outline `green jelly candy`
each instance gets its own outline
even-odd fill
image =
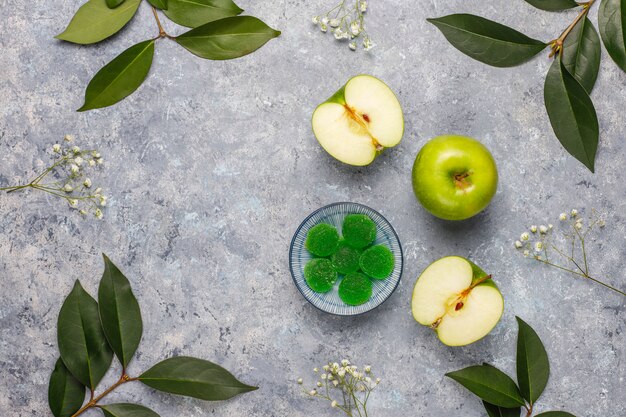
[[[376,239],[376,225],[369,216],[362,214],[350,214],[345,217],[342,228],[343,237],[349,245],[355,248],[363,248],[371,244]]]
[[[372,282],[368,277],[360,273],[356,272],[347,275],[344,277],[339,286],[338,292],[339,296],[344,303],[355,306],[363,304],[369,300],[372,294]]]
[[[332,255],[331,259],[333,266],[338,273],[343,274],[347,274],[355,272],[359,269],[359,263],[361,252],[357,249],[348,246],[345,241],[341,241],[336,252]]]
[[[372,278],[381,280],[387,278],[392,272],[394,268],[395,262],[393,253],[389,249],[389,248],[383,245],[376,245],[369,248],[362,253],[359,263],[362,271]]]
[[[308,230],[305,246],[308,251],[314,255],[322,257],[326,257],[331,255],[336,251],[339,241],[339,234],[334,226],[325,223],[321,223]]]
[[[304,275],[308,285],[314,292],[324,293],[330,291],[333,287],[337,279],[337,273],[333,267],[330,260],[322,258],[311,259],[305,266]]]

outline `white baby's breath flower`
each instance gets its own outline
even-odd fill
[[[314,389],[310,391],[309,390],[309,395],[311,396],[315,396],[317,393],[318,392]]]
[[[71,193],[73,190],[73,188],[69,183],[64,185],[63,190],[64,191],[67,193]]]
[[[523,255],[524,257],[528,257],[530,255],[530,251],[528,250],[524,250]]]
[[[532,233],[536,233],[538,229],[536,225],[532,225],[530,228],[530,230]]]
[[[341,368],[343,369],[341,369],[337,372],[340,377],[344,377],[346,372],[345,369]]]
[[[326,24],[321,24],[320,27],[321,32],[325,32],[323,33],[327,32],[327,28],[328,29]]]
[[[87,211],[83,209],[81,209],[80,211],[79,209],[79,214],[83,215],[84,216],[88,215],[87,214]]]
[[[337,401],[333,400],[330,405],[331,405],[332,408],[336,408],[338,405]]]
[[[99,158],[98,160],[97,158],[97,163],[98,165],[102,165],[104,162],[103,158]]]
[[[100,209],[96,209],[95,212],[95,217],[98,219],[102,219],[103,217],[103,213]]]
[[[371,366],[367,365],[364,367],[364,371],[367,373],[370,373],[371,371]]]
[[[317,387],[322,387],[323,384],[319,381],[316,383]]]
[[[346,367],[346,366],[350,365],[350,364],[349,360],[345,359],[344,358],[341,362],[342,366]]]
[[[80,170],[79,166],[75,164],[71,164],[70,167],[70,169],[71,173],[75,174],[79,172]]]
[[[575,224],[575,228],[578,230],[582,229],[583,227],[583,226],[582,222],[576,222]]]
[[[544,246],[543,242],[539,241],[540,242],[536,242],[534,247],[536,252],[539,252],[543,250]]]
[[[328,25],[329,21],[329,18],[326,16],[321,19],[321,23],[325,25]]]
[[[360,22],[354,21],[350,24],[350,31],[353,36],[357,36],[361,31],[361,27],[359,23]]]
[[[376,378],[376,384],[379,384],[381,382],[381,378]]]
[[[61,145],[59,144],[54,144],[52,148],[53,152],[55,153],[59,153],[61,150]]]
[[[549,230],[553,229],[553,224],[548,224],[548,229],[551,229]]]
[[[96,165],[96,161],[92,159],[88,161],[88,165],[91,167],[92,167]]]
[[[83,183],[84,186],[88,188],[90,188],[92,186],[92,182],[90,178],[86,178]]]
[[[363,13],[365,13],[367,11],[367,7],[368,7],[367,1],[363,0],[359,3],[359,10]]]
[[[529,240],[529,234],[526,232],[525,232],[520,235],[520,239],[523,243],[524,242]]]
[[[72,142],[74,140],[74,136],[72,135],[66,134],[64,137],[64,141],[68,142]]]
[[[357,47],[357,46],[356,42],[353,41],[349,43],[349,46],[348,44],[350,50],[355,51],[356,51]]]
[[[79,166],[81,166],[83,164],[84,160],[82,157],[79,156],[74,159],[74,163]]]
[[[329,369],[329,365],[324,365],[323,368],[324,371],[328,371]]]
[[[606,224],[605,220],[600,220],[598,223],[598,224],[600,228],[604,228],[606,225]]]
[[[539,228],[539,232],[542,234],[546,234],[548,231],[548,227],[547,227],[544,225],[540,225]]]
[[[340,24],[341,23],[339,19],[331,19],[329,22],[329,26],[333,28],[337,28]]]
[[[79,153],[80,151],[80,147],[76,146],[73,146],[71,149],[71,151],[75,154]]]
[[[298,378],[297,381],[297,383],[301,385],[303,384],[303,380],[302,378]]]
[[[572,209],[571,212],[571,217],[576,217],[578,214],[578,210],[574,209]]]
[[[515,247],[519,249],[520,247],[521,249],[523,245],[521,241],[517,240],[519,241],[515,241],[515,244],[514,242]]]
[[[319,371],[319,370],[317,367],[313,369],[313,372],[318,373]]]
[[[338,387],[336,386],[340,383],[339,382],[338,380],[333,380],[332,382],[335,387]]]
[[[314,16],[312,19],[312,23],[316,25],[320,23],[320,17],[318,16]]]
[[[370,50],[375,46],[370,37],[366,36],[363,40],[363,46],[365,51],[369,51]]]
[[[568,220],[567,219],[567,214],[565,213],[561,213],[559,216],[559,220],[562,221]]]
[[[320,378],[323,380],[327,379],[327,374],[323,373],[325,374],[321,374]]]
[[[69,199],[68,201],[69,205],[73,208],[77,208],[78,206],[78,200],[76,199]]]
[[[99,187],[95,189],[94,193],[97,195],[102,193],[102,189],[103,188]]]
[[[107,197],[103,195],[99,197],[99,205],[103,207],[107,205]]]

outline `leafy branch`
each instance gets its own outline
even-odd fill
[[[588,16],[590,9],[598,0],[579,2],[573,0],[524,0],[537,8],[548,11],[560,11],[576,8],[581,9],[570,25],[554,40],[546,42],[533,39],[516,30],[496,22],[470,14],[456,14],[427,20],[437,26],[453,46],[465,54],[485,64],[497,67],[513,67],[528,61],[549,46],[554,60],[547,74],[544,87],[545,106],[554,132],[564,148],[591,171],[595,171],[595,160],[599,139],[599,126],[596,111],[590,96],[596,81],[600,67],[601,53],[600,37]],[[626,11],[626,0],[601,0],[598,21],[601,38],[609,54],[622,70],[626,71]]]
[[[136,377],[129,376],[126,370],[139,345],[143,329],[140,308],[127,279],[122,273],[104,254],[105,270],[99,286],[97,302],[85,291],[78,280],[63,304],[59,314],[57,335],[60,357],[50,378],[48,397],[51,410],[55,417],[76,417],[93,408],[101,409],[106,417],[158,417],[157,413],[141,405],[124,403],[101,405],[102,400],[122,385],[136,380],[159,391],[198,398],[209,401],[225,400],[258,388],[241,383],[225,369],[209,361],[190,357],[173,357],[160,362]],[[122,372],[119,380],[99,394],[95,394],[96,388],[111,365],[114,354],[122,365]],[[89,400],[85,403],[86,387],[90,392]]]
[[[546,387],[549,379],[550,369],[548,356],[544,346],[536,332],[526,323],[517,316],[519,328],[517,344],[517,383],[507,375],[492,365],[486,364],[473,366],[457,371],[445,375],[459,383],[483,400],[483,404],[489,417],[520,417],[523,408],[526,417],[532,417],[534,406]],[[576,417],[569,413],[561,411],[550,411],[535,415],[538,417]]]
[[[147,77],[153,61],[155,44],[157,40],[165,38],[175,42],[193,54],[205,59],[218,60],[234,59],[252,53],[273,38],[279,36],[280,32],[273,29],[257,18],[250,16],[238,16],[244,11],[231,0],[198,0],[191,2],[184,0],[148,0],[159,32],[157,36],[134,45],[127,49],[98,71],[87,86],[84,104],[78,111],[83,111],[110,106],[122,100],[137,90]],[[78,44],[93,44],[108,38],[122,29],[135,15],[142,0],[88,0],[76,13],[65,30],[55,37],[61,40]],[[161,23],[158,10],[175,23],[192,29],[177,36],[168,34]]]

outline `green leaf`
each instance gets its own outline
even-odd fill
[[[574,0],[524,0],[528,3],[532,5],[537,8],[548,11],[557,11],[569,9],[574,8],[580,5]]]
[[[438,28],[453,46],[468,56],[486,64],[497,67],[511,67],[524,63],[544,49],[547,44],[529,37],[513,29],[496,22],[478,16],[467,14],[456,14],[427,20]]]
[[[88,85],[85,94],[85,101],[83,105],[78,111],[82,111],[110,106],[120,101],[130,95],[143,83],[149,72],[152,63],[154,52],[154,40],[147,40],[127,49],[102,68],[93,78]]]
[[[236,16],[244,11],[240,8],[231,0],[169,0],[168,10],[164,12],[167,17],[173,21],[183,26],[194,28],[210,22],[228,17]]]
[[[148,0],[149,3],[154,7],[160,10],[167,10],[168,8],[168,0]]]
[[[191,30],[177,37],[176,42],[197,56],[208,59],[217,60],[223,60],[237,58],[248,54],[256,50],[273,38],[279,36],[281,32],[273,29],[257,18],[248,16],[235,16],[208,23]]]
[[[123,274],[110,260],[107,256],[103,254],[105,265],[104,273],[100,282],[98,293],[99,312],[104,332],[109,344],[125,369],[136,351],[142,337],[142,322],[140,309],[137,300],[133,294],[129,281]]]
[[[111,9],[115,8],[122,4],[125,0],[106,0],[107,7],[108,7]]]
[[[594,172],[594,162],[598,144],[599,130],[597,115],[589,95],[576,79],[566,70],[559,55],[554,61],[547,75],[544,88],[544,96],[545,104],[554,132],[564,148],[573,156]]]
[[[447,373],[446,375],[459,383],[486,402],[505,408],[512,408],[524,406],[525,403],[516,384],[510,377],[491,365],[476,365],[458,371]]]
[[[559,411],[550,411],[542,413],[536,415],[535,417],[576,417],[576,416],[567,412]]]
[[[84,401],[86,392],[85,386],[78,381],[66,368],[61,359],[56,362],[55,368],[51,374],[48,391],[48,402],[53,415],[56,417],[71,417],[74,413],[80,409]]]
[[[601,45],[599,36],[592,23],[587,17],[579,21],[564,41],[562,58],[563,64],[570,74],[574,76],[585,89],[590,94],[596,82],[600,66],[601,52]]]
[[[100,406],[100,408],[103,412],[105,417],[160,417],[157,413],[146,407],[139,405],[127,403],[119,403],[117,404],[111,404]]]
[[[483,404],[486,410],[489,417],[520,417],[521,407],[511,408],[505,408],[499,407],[489,403],[483,401]]]
[[[105,0],[89,0],[76,13],[65,30],[55,38],[79,44],[92,44],[103,40],[115,34],[127,24],[135,14],[139,5],[142,0],[127,0],[121,5],[113,9],[108,8]]]
[[[602,0],[598,13],[598,21],[600,33],[604,44],[610,56],[622,70],[626,71],[626,0]]]
[[[519,328],[517,346],[517,375],[520,391],[525,399],[533,405],[541,395],[545,388],[549,379],[550,369],[548,355],[542,342],[536,332],[526,323],[517,316]]]
[[[138,377],[139,381],[155,389],[174,394],[183,395],[210,401],[225,400],[237,395],[258,389],[255,387],[246,385],[237,380],[233,375],[223,368],[209,361],[188,357],[174,357],[158,363]]]
[[[97,303],[83,288],[78,280],[61,307],[58,320],[58,342],[60,354],[64,364],[76,379],[89,388],[94,389],[107,371],[111,363],[113,354],[108,344],[101,326]]]

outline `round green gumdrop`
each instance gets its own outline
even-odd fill
[[[337,279],[337,273],[333,267],[330,260],[323,258],[317,258],[311,260],[305,265],[304,274],[308,286],[315,292],[324,293],[330,291],[333,287]]]
[[[337,251],[331,256],[331,259],[333,266],[338,273],[343,274],[347,274],[355,272],[359,269],[359,263],[361,252],[357,249],[351,247],[344,241],[340,241]]]
[[[305,243],[306,249],[311,253],[317,256],[324,257],[332,255],[336,251],[339,241],[339,235],[335,227],[329,224],[321,223],[309,229]]]
[[[371,244],[376,239],[376,225],[369,216],[362,214],[350,214],[345,217],[342,228],[342,233],[345,240],[349,245],[355,248],[363,248]]]
[[[372,278],[377,279],[385,279],[392,273],[395,263],[394,255],[389,248],[383,245],[377,245],[369,248],[362,253],[359,263],[362,271]]]
[[[338,292],[339,296],[344,303],[355,306],[363,304],[369,300],[372,294],[372,282],[368,277],[361,273],[356,272],[347,275],[344,277],[339,286]]]

